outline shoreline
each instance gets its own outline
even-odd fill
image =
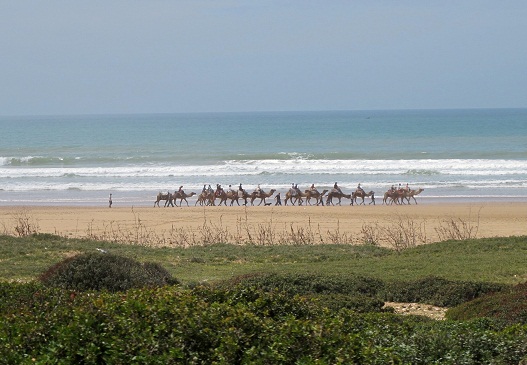
[[[414,236],[415,244],[438,242],[453,228],[463,230],[476,238],[527,235],[527,202],[442,202],[413,205],[317,206],[229,206],[185,207],[169,208],[120,206],[114,201],[113,208],[90,206],[58,206],[22,205],[0,206],[0,234],[15,234],[16,225],[29,224],[38,233],[50,233],[66,237],[99,239],[117,242],[163,246],[203,244],[218,242],[264,244],[288,244],[344,243],[361,244],[368,238],[380,239],[382,232],[398,229]],[[376,242],[383,246],[390,246],[390,241]]]
[[[2,199],[0,194],[0,208],[19,207],[85,207],[102,208],[108,206],[108,196],[103,196],[99,195],[95,198],[88,198],[75,200],[63,199],[46,200],[26,199]],[[493,195],[479,196],[470,196],[464,195],[462,196],[417,196],[418,205],[455,204],[465,204],[510,203],[527,204],[527,196],[516,195],[512,196]],[[124,208],[145,208],[152,207],[156,199],[155,194],[148,200],[144,198],[138,199],[130,199],[130,197],[113,193],[113,206]],[[196,195],[188,199],[189,207],[200,207],[200,205],[195,206],[196,200]],[[383,205],[383,196],[375,196],[376,206]],[[342,206],[350,205],[350,199],[342,198]],[[273,206],[275,203],[274,197],[270,197],[265,200]],[[371,200],[365,197],[365,204],[368,205]],[[284,204],[284,194],[282,194],[282,204]],[[258,198],[253,206],[257,206]],[[411,205],[416,205],[412,199]],[[165,201],[161,201],[161,206]],[[184,205],[185,209],[188,206]]]

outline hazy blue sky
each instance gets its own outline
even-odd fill
[[[522,0],[414,0],[349,0],[299,1],[143,0],[80,1],[74,0],[0,0],[0,115],[242,111],[331,110],[438,108],[527,107],[527,0]]]

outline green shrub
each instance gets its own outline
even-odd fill
[[[454,281],[432,276],[412,281],[384,282],[378,279],[361,276],[350,276],[344,277],[297,274],[280,275],[267,273],[243,275],[219,283],[215,287],[237,290],[248,287],[256,287],[265,291],[279,290],[292,296],[301,295],[322,298],[320,302],[330,309],[335,310],[343,308],[352,309],[359,312],[374,312],[385,311],[383,307],[384,301],[407,302],[416,302],[448,307],[454,306],[492,292],[497,292],[508,287],[502,284],[497,284],[477,282]]]
[[[518,364],[527,354],[527,326],[498,327],[492,320],[476,320],[467,322],[426,320],[419,318],[377,313],[362,314],[346,310],[334,311],[312,309],[308,301],[276,292],[269,293],[253,289],[240,292],[200,288],[186,290],[173,286],[137,289],[117,293],[101,292],[79,292],[73,297],[71,291],[58,288],[42,288],[37,285],[15,284],[11,289],[8,283],[0,292],[0,303],[8,296],[11,303],[23,303],[0,312],[0,362],[8,364],[51,363],[77,364],[320,364]]]
[[[316,294],[308,295],[308,297],[313,298],[318,304],[327,308],[332,311],[337,311],[341,309],[346,309],[361,313],[374,312],[394,312],[393,308],[384,308],[384,301],[379,299],[360,294],[342,294],[339,293],[335,294]]]
[[[19,308],[33,301],[35,297],[35,293],[43,288],[41,284],[36,282],[24,283],[20,283],[12,282],[14,283],[0,282],[0,313],[5,313]]]
[[[463,303],[456,307],[449,309],[446,314],[448,319],[463,320],[486,317],[496,319],[510,325],[513,324],[527,324],[527,282],[516,286],[509,290],[503,290],[503,291],[486,295],[469,302]]]
[[[278,291],[292,297],[299,295],[313,299],[322,306],[335,311],[345,308],[360,312],[378,312],[383,311],[384,301],[380,300],[378,294],[382,292],[384,286],[383,282],[377,279],[359,276],[340,277],[293,274],[285,275],[267,274],[255,274],[243,275],[218,283],[213,287],[240,293],[251,291],[255,288],[270,293]]]
[[[87,253],[78,255],[64,260],[53,266],[40,275],[39,279],[44,285],[74,290],[107,290],[111,292],[124,291],[131,288],[152,287],[177,284],[178,282],[163,267],[156,263],[140,263],[132,259],[112,254],[94,253]]]
[[[431,276],[413,281],[392,282],[391,284],[385,286],[385,298],[387,301],[406,302],[416,302],[448,307],[454,306],[492,292],[496,292],[507,288],[507,285],[477,282],[455,281],[448,280],[440,277]]]
[[[221,283],[220,286],[232,287],[233,286],[255,286],[265,291],[278,290],[285,292],[291,295],[322,294],[359,294],[374,297],[384,290],[384,283],[378,279],[361,276],[348,276],[344,277],[332,276],[323,276],[300,274],[289,274],[281,275],[270,273],[263,274],[252,274],[239,276]]]

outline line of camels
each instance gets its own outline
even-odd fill
[[[307,189],[303,192],[298,189],[290,189],[285,193],[284,206],[291,202],[291,205],[303,205],[305,200],[305,204],[312,205],[311,200],[314,199],[316,205],[324,205],[324,196],[325,198],[325,205],[340,205],[343,198],[350,200],[350,205],[365,205],[365,198],[370,198],[369,204],[375,205],[375,195],[374,191],[366,192],[362,189],[358,189],[350,194],[345,194],[340,190],[334,189],[330,190],[326,189],[321,193],[316,190]],[[255,200],[260,199],[258,206],[264,203],[264,205],[272,205],[265,200],[272,197],[277,189],[272,189],[268,192],[260,191],[256,191],[249,193],[244,190],[229,190],[217,189],[216,191],[212,190],[206,190],[198,195],[195,205],[208,206],[219,206],[223,205],[227,206],[229,200],[232,207],[235,201],[239,207],[242,200],[242,205],[254,204]],[[425,189],[421,188],[415,190],[402,188],[403,189],[390,189],[384,193],[383,204],[411,204],[411,199],[417,204],[416,196],[420,194]],[[187,198],[197,195],[194,191],[188,194],[183,191],[176,191],[173,193],[158,193],[154,206],[159,206],[160,201],[165,201],[164,206],[178,207],[177,203],[179,199],[179,208],[184,201],[188,207],[189,205]],[[276,202],[275,205],[281,205],[281,198],[275,198]]]

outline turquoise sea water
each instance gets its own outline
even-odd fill
[[[0,117],[1,142],[0,147],[0,205],[95,205],[106,204],[109,192],[113,194],[114,204],[133,206],[151,206],[158,192],[175,191],[181,184],[187,192],[200,191],[204,184],[242,185],[250,191],[259,183],[264,190],[272,188],[285,192],[294,182],[304,189],[313,183],[320,189],[331,187],[336,181],[345,192],[352,192],[359,182],[367,191],[374,190],[379,197],[391,186],[401,184],[425,189],[418,199],[423,203],[441,200],[477,201],[488,200],[527,201],[527,109],[483,109],[479,110],[433,110],[231,113],[125,115]]]

